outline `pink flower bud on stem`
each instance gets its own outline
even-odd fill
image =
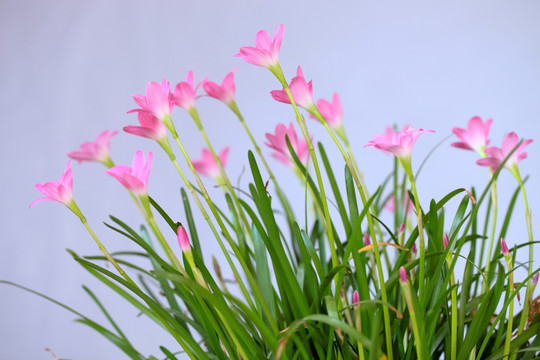
[[[401,283],[406,284],[408,280],[408,276],[406,271],[404,267],[400,267],[399,271],[400,273],[400,279]]]

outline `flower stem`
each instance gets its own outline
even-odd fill
[[[503,356],[504,357],[508,358],[510,350],[511,341],[513,324],[513,319],[514,299],[512,299],[509,305],[509,312],[508,317],[506,337],[505,342]],[[509,273],[508,284],[508,296],[511,296],[512,291],[514,291],[513,272],[513,268],[512,261],[508,256],[507,260],[507,264]],[[527,301],[524,302],[527,303]]]
[[[406,168],[408,174],[415,199],[415,203],[417,215],[417,223],[419,239],[419,272],[418,276],[419,288],[419,295],[421,307],[423,308],[424,294],[425,267],[425,243],[424,238],[423,217],[418,196],[415,180],[409,166],[409,169]]]
[[[491,186],[491,191],[492,207],[493,213],[491,231],[487,257],[486,262],[486,267],[485,271],[487,275],[488,283],[484,283],[482,293],[486,293],[489,288],[489,279],[491,278],[489,274],[491,262],[492,262],[492,254],[497,218],[498,209],[497,200],[497,183],[495,179]],[[484,255],[482,250],[481,257]],[[482,263],[482,259],[480,259],[480,264]]]

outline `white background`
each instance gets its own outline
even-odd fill
[[[280,87],[268,71],[232,57],[241,46],[253,46],[256,32],[262,28],[270,32],[282,22],[286,28],[280,59],[289,80],[301,64],[307,79],[313,79],[315,98],[329,98],[338,90],[344,107],[344,122],[358,160],[372,192],[389,171],[392,158],[362,146],[391,123],[433,129],[437,132],[420,137],[412,163],[417,166],[428,151],[451,132],[453,126],[464,127],[472,115],[494,119],[491,135],[493,145],[500,145],[505,132],[516,131],[520,137],[537,139],[528,148],[529,158],[520,165],[522,173],[531,175],[528,187],[534,230],[538,230],[540,159],[539,141],[540,101],[540,3],[536,1],[438,1],[336,2],[288,1],[75,1],[1,0],[0,5],[0,98],[2,127],[0,185],[0,279],[15,281],[57,299],[106,324],[103,318],[80,286],[85,284],[95,291],[122,326],[133,343],[144,355],[159,355],[159,344],[177,350],[170,338],[83,270],[63,249],[69,248],[84,256],[99,253],[94,243],[74,216],[59,203],[42,203],[29,211],[28,205],[41,195],[32,187],[35,183],[58,179],[67,161],[65,154],[106,129],[118,129],[136,122],[136,116],[125,112],[135,106],[130,94],[144,92],[147,82],[166,78],[174,84],[184,80],[188,70],[193,69],[197,81],[206,76],[217,83],[236,65],[237,102],[259,142],[277,123],[294,121],[291,108],[270,99],[269,91]],[[53,358],[42,349],[51,347],[61,359],[125,359],[113,345],[87,327],[73,322],[73,315],[51,303],[15,288],[0,284],[0,360]],[[124,190],[96,164],[74,164],[74,196],[96,232],[111,251],[134,248],[126,240],[106,229],[102,222],[112,213],[136,227],[142,221]],[[431,198],[438,199],[457,187],[484,187],[488,180],[487,169],[475,166],[476,154],[449,147],[449,139],[428,162],[419,181],[421,200],[426,207]],[[112,139],[111,154],[116,163],[130,163],[136,148],[156,152],[149,188],[151,194],[180,221],[183,215],[178,189],[181,183],[167,159],[151,141],[122,133]],[[224,105],[205,97],[197,101],[203,123],[217,150],[230,144],[229,177],[237,179],[247,164],[246,151],[251,147],[237,120]],[[197,158],[204,143],[186,113],[176,108],[173,117],[181,138],[192,155]],[[292,174],[273,160],[274,168],[301,214],[302,190]],[[521,199],[517,205],[509,246],[527,240]],[[506,171],[499,182],[501,209],[516,183]],[[333,148],[318,123],[308,120],[314,138]],[[219,252],[211,236],[204,239],[206,261]],[[336,172],[342,174],[342,161],[334,150]],[[245,187],[250,179],[245,173],[240,183]],[[202,219],[197,219],[201,229],[206,227]],[[211,189],[220,198],[219,189]]]

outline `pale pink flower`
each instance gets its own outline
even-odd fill
[[[293,165],[292,158],[289,152],[286,141],[286,135],[288,135],[292,147],[299,159],[304,164],[306,164],[309,158],[309,151],[307,143],[305,140],[299,140],[295,131],[292,123],[290,123],[288,128],[283,124],[276,125],[275,134],[266,133],[266,137],[268,141],[264,144],[275,150],[272,155],[278,160],[286,165]]]
[[[185,229],[182,225],[178,225],[177,232],[178,242],[182,252],[187,252],[191,251],[191,247],[189,238]]]
[[[124,127],[123,130],[128,133],[139,136],[149,138],[155,140],[159,142],[165,138],[167,134],[167,129],[163,122],[156,118],[153,114],[145,112],[138,112],[138,119],[140,126],[129,125]]]
[[[507,134],[503,140],[501,148],[495,147],[488,147],[485,151],[488,157],[477,160],[477,164],[483,166],[489,166],[494,173],[495,173],[504,160],[514,149],[518,145],[520,140],[515,132],[512,132]],[[518,176],[518,163],[527,157],[527,153],[523,149],[534,140],[530,139],[526,139],[519,146],[510,156],[504,165],[504,167],[510,170],[514,176]]]
[[[278,65],[278,58],[283,36],[284,28],[282,24],[274,30],[273,38],[271,40],[269,35],[266,31],[262,30],[257,33],[255,41],[256,47],[248,47],[250,46],[241,47],[239,53],[233,56],[242,58],[247,62],[259,66],[265,67],[269,69],[277,65]]]
[[[360,298],[359,297],[359,293],[356,289],[353,293],[352,298],[352,303],[355,309],[359,307]]]
[[[415,206],[409,196],[408,191],[404,191],[404,198],[402,202],[401,203],[403,206],[403,211],[404,209],[409,216],[412,213]],[[393,213],[395,209],[394,208],[394,196],[395,195],[391,194],[388,199],[384,206],[384,208]]]
[[[194,75],[192,70],[189,70],[185,82],[181,82],[176,85],[174,89],[173,98],[174,104],[185,110],[189,112],[191,109],[195,108],[196,93],[200,85],[206,81],[206,78],[201,81],[195,86],[194,81]]]
[[[411,171],[411,155],[413,146],[420,135],[424,132],[435,132],[432,130],[414,129],[407,125],[403,130],[393,133],[390,138],[388,127],[384,135],[375,135],[373,140],[369,142],[365,147],[369,146],[394,154],[399,159],[401,163],[408,172]]]
[[[70,166],[71,161],[68,161],[67,165],[65,170],[61,176],[58,182],[55,181],[51,181],[43,183],[39,183],[35,185],[35,188],[45,196],[45,197],[38,199],[31,203],[29,207],[33,206],[37,203],[43,201],[57,201],[62,203],[70,208],[74,203],[72,194],[73,180],[72,174],[72,170]]]
[[[202,84],[203,88],[208,95],[221,101],[228,105],[234,101],[235,87],[234,72],[236,68],[233,68],[232,71],[227,74],[220,85],[211,81],[207,81]]]
[[[305,109],[311,112],[314,110],[314,105],[312,85],[312,81],[306,82],[300,65],[297,69],[297,75],[290,81],[289,87],[291,94],[296,105]],[[271,90],[271,96],[277,101],[290,104],[290,100],[285,90]]]
[[[209,149],[204,148],[201,152],[201,156],[200,160],[192,160],[192,163],[195,169],[199,174],[212,178],[217,182],[221,182],[221,173],[218,165],[213,155]],[[222,167],[225,167],[229,151],[229,147],[227,147],[219,153],[218,157]]]
[[[475,151],[482,156],[486,156],[484,152],[487,145],[491,142],[488,138],[490,128],[492,123],[492,119],[489,119],[484,123],[480,117],[476,116],[469,120],[468,124],[466,129],[454,127],[452,131],[461,141],[452,143],[451,146],[463,149]]]
[[[93,142],[84,142],[80,147],[80,151],[73,151],[66,154],[71,158],[78,161],[80,163],[84,161],[92,161],[99,162],[105,164],[110,163],[109,144],[110,140],[113,136],[117,134],[117,131],[113,131],[105,130],[99,134]]]
[[[142,151],[138,149],[132,163],[132,167],[125,165],[117,165],[105,172],[114,177],[127,189],[139,196],[143,196],[147,195],[147,185],[153,158],[151,150],[148,154],[146,162]]]
[[[338,129],[342,127],[343,117],[342,107],[340,99],[338,93],[333,93],[332,103],[324,99],[319,99],[317,102],[317,107],[322,116],[330,127],[334,129]],[[315,119],[317,118],[310,113],[310,117]]]
[[[173,107],[173,103],[170,88],[170,83],[163,78],[161,85],[152,81],[148,83],[146,90],[146,96],[134,93],[133,98],[140,107],[141,108],[129,110],[128,113],[137,112],[149,112],[161,120],[169,118]]]
[[[404,284],[406,284],[408,280],[408,276],[406,271],[404,267],[403,266],[399,268],[400,277],[400,281]]]

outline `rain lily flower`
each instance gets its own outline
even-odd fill
[[[192,163],[196,171],[200,174],[207,177],[213,178],[216,182],[221,183],[222,179],[221,173],[218,165],[215,159],[210,150],[205,148],[201,153],[201,160],[192,160]],[[222,150],[218,156],[220,162],[223,168],[225,166],[230,148],[226,146],[226,148]]]
[[[58,182],[54,181],[51,181],[43,183],[39,183],[35,185],[35,188],[45,196],[36,200],[30,204],[30,207],[34,206],[37,203],[43,201],[56,201],[60,202],[69,207],[69,205],[73,200],[72,191],[73,183],[72,170],[70,166],[71,161],[68,161],[66,168],[64,172],[61,176]]]
[[[410,198],[407,190],[404,193],[404,198],[402,203],[404,208],[404,210],[409,216],[411,214],[414,208],[414,204]],[[394,206],[394,196],[392,193],[389,197],[387,202],[385,203],[384,208],[393,213],[395,211]]]
[[[58,182],[52,181],[36,184],[35,188],[45,196],[34,201],[30,204],[30,208],[39,202],[44,201],[57,201],[64,204],[83,221],[84,217],[73,198],[72,191],[73,183],[72,170],[70,166],[71,161],[68,161],[66,168],[60,178]]]
[[[307,143],[305,140],[299,140],[295,131],[292,123],[290,123],[288,128],[283,124],[278,124],[275,129],[275,135],[266,132],[266,137],[268,141],[264,144],[275,150],[272,155],[275,158],[286,165],[292,165],[293,163],[286,141],[286,135],[288,135],[291,145],[299,159],[304,164],[306,164],[309,158],[309,151]]]
[[[209,96],[217,99],[230,106],[232,102],[234,102],[235,89],[234,72],[236,68],[233,68],[232,71],[227,74],[220,85],[210,81],[208,81],[202,84],[203,88],[208,95]]]
[[[505,257],[509,256],[509,250],[507,245],[504,239],[505,238],[501,238],[501,250],[503,254]]]
[[[233,56],[242,58],[247,62],[252,64],[270,69],[271,71],[275,68],[279,66],[278,58],[283,36],[284,28],[282,24],[274,30],[273,38],[271,40],[269,35],[266,31],[262,30],[257,33],[255,41],[256,47],[248,47],[250,46],[241,47],[239,53]]]
[[[334,129],[338,129],[342,127],[342,119],[343,115],[341,102],[338,93],[333,93],[332,103],[324,99],[319,99],[317,102],[317,107],[322,116],[330,127]],[[310,114],[310,117],[316,119],[316,117]]]
[[[161,85],[152,81],[148,83],[146,90],[146,96],[134,93],[133,98],[139,107],[141,108],[129,110],[128,113],[137,112],[147,112],[152,114],[160,120],[165,122],[170,121],[170,115],[173,107],[173,103],[170,88],[170,83],[163,78]]]
[[[174,89],[173,98],[174,104],[185,110],[189,112],[195,108],[196,93],[200,85],[206,81],[206,78],[204,79],[195,86],[194,83],[194,75],[192,70],[190,70],[187,75],[186,81],[177,84]]]
[[[155,140],[159,142],[166,138],[167,134],[167,129],[165,125],[157,118],[153,114],[144,112],[138,112],[138,119],[140,126],[129,125],[124,127],[123,130],[128,133],[139,136]]]
[[[432,130],[414,129],[407,125],[403,130],[393,133],[391,137],[388,126],[384,135],[375,135],[373,140],[363,147],[369,146],[394,154],[398,159],[407,173],[412,174],[411,163],[411,155],[413,146],[420,135],[424,132],[435,132]]]
[[[113,136],[117,134],[117,131],[113,131],[105,130],[99,134],[93,142],[84,142],[80,147],[80,151],[73,151],[66,154],[71,158],[78,161],[80,163],[84,161],[92,161],[99,162],[107,166],[112,166],[112,162],[110,158],[109,151],[109,144],[110,140]]]
[[[312,81],[306,82],[300,65],[297,69],[297,74],[291,81],[289,85],[290,90],[294,101],[298,106],[303,108],[311,113],[315,113],[316,109],[313,98]],[[289,104],[291,103],[289,98],[285,90],[271,90],[271,96],[277,101]]]
[[[477,160],[477,164],[483,166],[489,166],[493,172],[496,172],[505,159],[519,144],[519,139],[515,131],[507,134],[503,140],[501,148],[495,147],[488,147],[485,151],[488,157]],[[534,140],[530,139],[526,139],[519,146],[510,156],[504,165],[518,180],[519,178],[518,163],[527,157],[527,153],[523,149]]]
[[[182,225],[179,225],[177,229],[177,234],[179,245],[183,253],[184,252],[189,252],[191,251],[191,247],[189,238],[185,229]]]
[[[125,165],[117,165],[105,172],[117,179],[122,185],[135,194],[141,197],[147,196],[147,185],[151,167],[153,158],[151,150],[148,154],[147,160],[145,161],[143,152],[138,149],[132,163],[132,167]]]
[[[480,156],[485,157],[486,155],[485,151],[486,147],[490,142],[488,138],[490,128],[492,123],[492,119],[488,119],[484,123],[480,117],[476,116],[469,120],[468,124],[466,129],[454,127],[452,131],[461,141],[452,143],[451,146],[467,150],[476,151]]]

